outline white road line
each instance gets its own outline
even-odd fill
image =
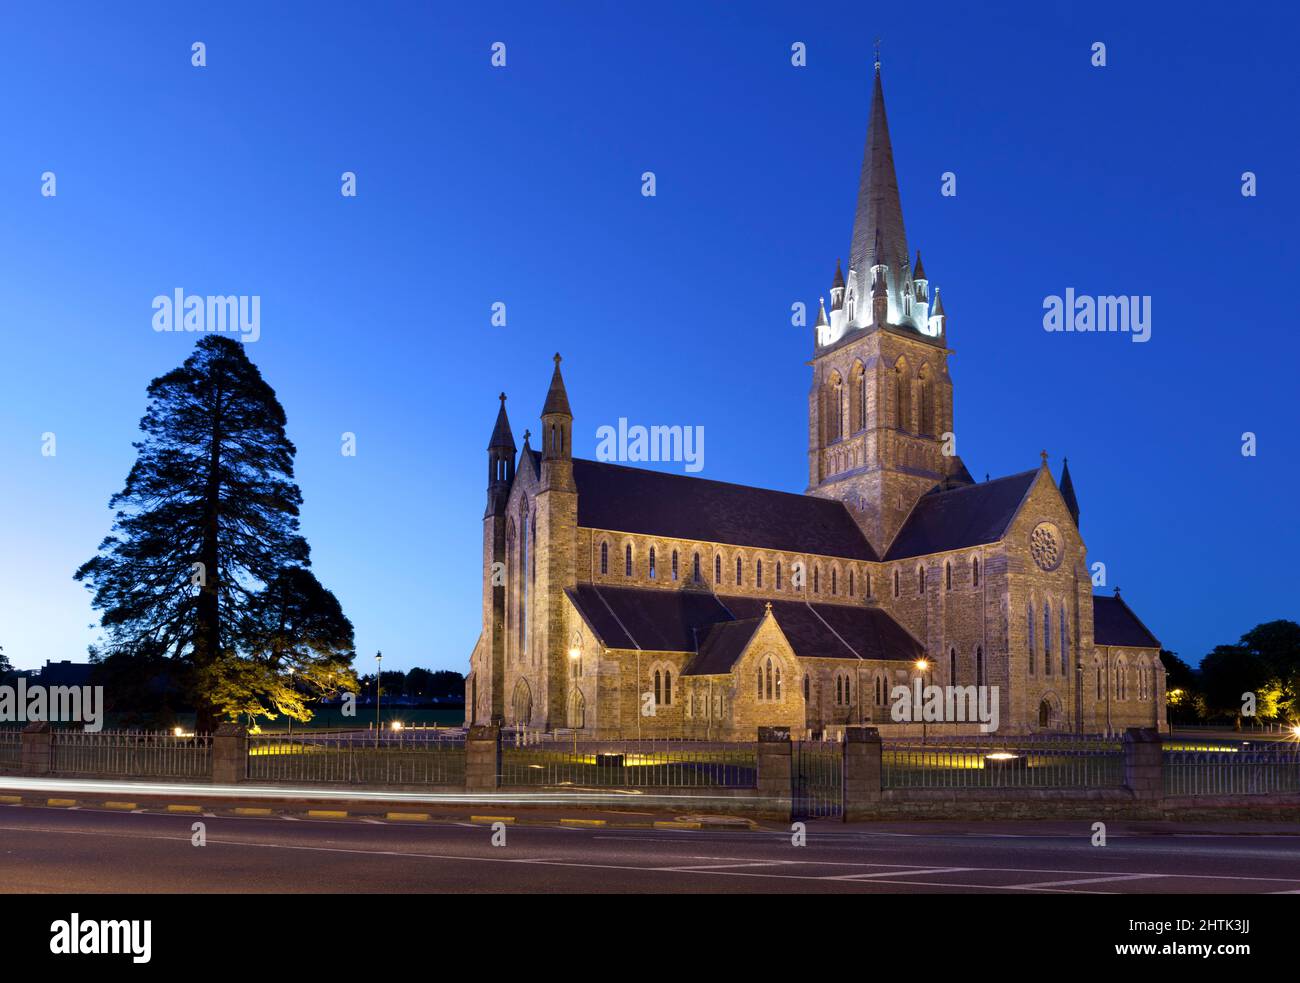
[[[360,823],[379,825],[388,825],[385,821],[369,818],[360,818]]]
[[[690,872],[747,867],[777,866],[794,864],[798,861],[758,861],[742,863],[672,866],[658,867],[652,868],[661,871],[675,871]]]
[[[932,875],[979,870],[979,868],[963,867],[948,867],[946,868],[920,868],[912,870],[884,871],[880,872],[843,875],[826,875],[821,879],[830,880],[862,880],[889,877],[904,877],[918,875]]]
[[[1188,875],[1167,875],[1151,873],[1132,873],[1130,874],[1114,875],[1081,879],[1075,879],[1012,885],[1017,888],[1026,890],[1033,889],[1066,887],[1074,885],[1168,877],[1186,876]]]

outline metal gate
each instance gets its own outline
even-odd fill
[[[842,818],[844,793],[843,782],[843,748],[839,742],[809,741],[794,741],[792,745],[791,775],[792,779],[792,812],[795,819],[822,818]]]

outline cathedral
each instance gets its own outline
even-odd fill
[[[488,448],[488,484],[482,548],[482,625],[466,681],[466,723],[577,732],[602,739],[672,737],[752,741],[759,726],[788,726],[796,737],[833,737],[849,724],[871,724],[887,734],[940,733],[1110,733],[1135,725],[1167,730],[1160,644],[1120,596],[1094,596],[1069,465],[1054,478],[1046,456],[1023,472],[976,483],[953,448],[953,386],[948,372],[949,326],[942,299],[908,245],[877,63],[847,268],[839,263],[816,320],[809,401],[808,486],[800,495],[572,457],[573,417],[557,355],[534,449],[528,432],[517,450],[503,396]],[[932,689],[950,694],[937,718],[899,697]],[[962,714],[962,692],[991,700],[992,718]]]

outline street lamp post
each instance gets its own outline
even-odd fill
[[[376,726],[375,747],[379,748],[379,738],[381,727],[380,700],[381,700],[381,674],[382,652],[377,652],[376,657]]]
[[[925,691],[926,683],[925,674],[929,666],[927,659],[921,658],[914,664],[921,674],[922,689],[921,696],[921,704],[918,710],[921,715],[923,727],[923,736],[922,743],[925,744],[927,739],[927,726],[924,709],[925,701]]]
[[[294,685],[294,678],[295,668],[291,667],[289,670],[289,685],[292,692]],[[291,739],[292,733],[292,723],[293,719],[291,713],[288,716],[288,735]]]

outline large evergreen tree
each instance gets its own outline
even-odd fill
[[[230,690],[243,691],[267,682],[266,662],[257,660],[266,638],[247,638],[265,606],[263,592],[289,569],[309,566],[309,547],[299,532],[300,493],[293,476],[294,446],[285,434],[285,411],[239,342],[223,336],[203,336],[184,365],[154,380],[148,387],[148,407],[140,425],[144,438],[134,444],[138,455],[123,488],[109,503],[116,511],[113,529],[94,556],[74,576],[92,588],[111,652],[150,655],[160,651],[184,663],[201,732],[212,729],[219,715],[238,713],[244,701],[229,701]],[[351,626],[333,636],[350,651]]]

